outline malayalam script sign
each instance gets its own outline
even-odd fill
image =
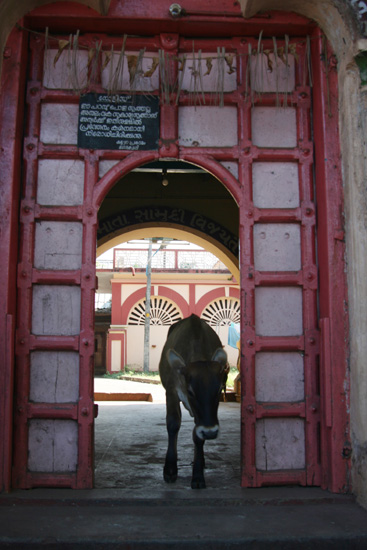
[[[129,150],[133,151],[157,149],[159,137],[159,100],[158,96],[126,95],[113,95],[93,93],[88,93],[80,97],[78,133],[78,148],[94,149]]]

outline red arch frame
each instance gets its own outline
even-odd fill
[[[125,300],[121,306],[121,324],[126,325],[127,323],[129,314],[131,310],[137,302],[145,298],[145,292],[144,288],[135,291]],[[183,297],[179,294],[173,290],[163,286],[159,286],[158,289],[159,290],[158,295],[169,299],[174,302],[181,311],[184,317],[188,315],[189,309],[189,305]]]
[[[321,290],[320,313],[323,320],[321,324],[322,380],[323,399],[321,403],[323,427],[322,447],[324,459],[324,472],[323,485],[337,491],[343,491],[349,464],[346,456],[342,456],[342,451],[349,436],[346,404],[338,408],[337,414],[331,408],[331,402],[339,403],[341,394],[348,398],[344,385],[346,381],[346,356],[347,326],[344,315],[345,289],[343,266],[344,245],[342,231],[338,231],[341,221],[339,216],[342,191],[339,176],[336,177],[338,185],[332,186],[328,182],[335,182],[335,169],[341,164],[337,148],[338,139],[337,120],[328,120],[327,115],[326,97],[330,100],[333,112],[337,112],[336,72],[330,72],[327,80],[320,64],[322,52],[320,35],[316,33],[313,45],[313,56],[315,71],[315,86],[320,92],[315,94],[314,110],[317,169],[317,194],[320,224],[319,228],[320,286]],[[83,151],[86,166],[85,175],[85,203],[74,216],[83,221],[85,232],[85,245],[83,249],[83,269],[73,277],[64,273],[59,275],[61,281],[69,280],[70,285],[82,280],[84,285],[82,316],[83,331],[80,336],[83,345],[81,353],[82,367],[87,372],[92,355],[88,350],[93,333],[90,321],[93,308],[94,276],[95,244],[97,211],[109,183],[113,185],[113,178],[107,179],[92,191],[97,179],[98,152]],[[161,147],[160,151],[151,155],[131,154],[119,163],[120,177],[124,171],[159,157],[179,157],[175,145]],[[240,222],[242,227],[249,223],[247,218],[252,214],[247,207],[249,203],[234,184],[232,191],[240,207]],[[182,160],[192,159],[203,167],[212,165],[213,170],[223,173],[219,163],[210,159],[210,153],[203,157],[192,152],[182,155]],[[171,117],[171,132],[163,131],[167,142],[175,138],[175,110],[163,109],[163,128],[168,128]],[[26,196],[21,205],[22,224],[27,225],[27,213],[35,211],[31,196]],[[27,344],[28,335],[22,324],[18,329],[16,346]],[[7,317],[8,342],[6,348],[11,359],[12,326],[12,319]],[[249,283],[251,272],[241,275],[241,291],[243,296],[247,288],[251,289]],[[241,265],[251,267],[249,252],[242,246],[241,255]],[[251,328],[242,331],[243,342],[253,345]],[[21,270],[24,288],[29,280],[28,264],[23,264],[28,269]],[[307,335],[310,345],[318,344],[318,333]],[[34,146],[25,152],[29,167],[34,159],[31,152]],[[75,349],[77,345],[76,340],[65,340],[65,345]],[[310,219],[309,209],[309,205],[304,205],[304,220]],[[43,275],[33,271],[34,282],[41,282]],[[77,486],[88,486],[88,480],[80,479]],[[18,108],[13,104],[14,119],[19,116]],[[37,134],[32,126],[29,136]],[[333,159],[326,166],[324,158]],[[56,218],[60,213],[55,210],[52,214]],[[42,217],[42,208],[37,213]],[[310,271],[310,280],[315,275]],[[228,184],[232,186],[230,174]],[[332,95],[328,97],[327,87]],[[12,150],[12,160],[16,157]],[[38,342],[33,338],[32,345]]]
[[[199,299],[195,306],[195,313],[200,317],[205,307],[210,303],[215,300],[220,298],[227,297],[225,294],[225,287],[219,287],[208,292]],[[240,293],[239,289],[229,288],[229,298],[235,298],[240,299]]]

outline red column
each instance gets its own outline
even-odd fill
[[[23,100],[24,96],[26,57],[26,41],[22,31],[15,28],[10,35],[3,56],[3,63],[0,98],[0,187],[1,191],[0,210],[0,248],[1,266],[0,289],[0,354],[2,358],[0,369],[0,491],[10,489],[11,467],[13,395],[14,363],[14,334],[16,303],[16,272],[18,229],[18,220],[21,154],[21,141],[24,106]]]

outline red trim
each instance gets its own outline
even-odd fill
[[[165,297],[173,301],[180,309],[184,318],[190,315],[190,309],[189,305],[185,299],[176,291],[168,287],[162,286],[158,286],[158,295]]]
[[[27,40],[23,33],[15,28],[9,36],[3,57],[0,102],[0,140],[2,188],[0,206],[0,254],[2,268],[0,282],[0,347],[3,359],[0,368],[0,435],[0,491],[10,489],[11,464],[12,460],[12,433],[14,362],[14,335],[16,304],[16,263],[18,251],[18,231],[20,172],[21,168],[22,126],[24,118],[24,106],[23,102],[25,85],[26,55]]]
[[[344,264],[345,251],[343,209],[344,211],[341,173],[338,124],[338,93],[336,65],[334,55],[321,32],[317,30],[312,50],[313,65],[319,69],[314,71],[314,95],[314,102],[316,177],[316,193],[318,208],[318,244],[320,299],[320,318],[324,320],[320,325],[322,335],[323,351],[320,375],[324,391],[321,402],[324,418],[321,437],[323,464],[323,486],[337,492],[345,492],[350,490],[349,482],[351,465],[348,452],[344,457],[344,447],[350,447],[349,416],[347,411],[349,404],[349,371],[347,361],[347,346],[349,330],[347,312],[347,291]],[[330,426],[330,403],[334,403],[332,419],[332,426]],[[327,63],[318,64],[317,60],[326,56]]]
[[[226,297],[226,287],[220,287],[209,291],[199,299],[195,306],[195,311],[196,315],[201,316],[202,313],[205,307],[210,303],[217,299],[221,298]]]
[[[119,325],[124,324],[122,316],[121,299],[121,292],[122,284],[116,283],[111,284],[112,290],[111,314],[111,325]]]
[[[112,370],[112,341],[121,341],[121,351],[120,362],[121,370],[123,370],[126,364],[127,360],[127,345],[126,332],[123,328],[118,332],[114,332],[114,330],[110,329],[107,335],[107,371],[110,373],[117,372],[114,370]]]
[[[226,104],[236,105],[238,110],[238,146],[230,148],[186,148],[178,145],[177,104],[161,108],[161,139],[159,151],[130,153],[80,150],[75,146],[39,144],[41,101],[78,103],[69,92],[43,90],[41,84],[42,42],[30,37],[32,55],[27,99],[28,107],[24,146],[24,194],[20,210],[20,243],[18,273],[18,311],[16,337],[17,366],[15,420],[14,483],[15,487],[29,487],[39,484],[69,484],[80,489],[93,485],[93,370],[95,254],[97,211],[107,193],[120,178],[136,167],[162,157],[179,158],[198,165],[214,174],[228,188],[239,205],[240,215],[241,264],[242,452],[242,484],[246,486],[279,483],[321,484],[335,491],[348,491],[350,460],[343,458],[343,447],[348,443],[347,382],[346,345],[348,330],[344,312],[346,297],[342,216],[343,210],[337,111],[337,76],[319,31],[312,42],[314,89],[313,93],[315,146],[314,160],[309,126],[310,106],[310,89],[303,85],[301,72],[306,65],[303,46],[298,46],[297,90],[288,99],[297,110],[297,146],[293,149],[262,149],[253,146],[251,140],[251,100],[246,97],[244,87],[226,95]],[[17,253],[17,222],[15,214],[19,204],[20,155],[23,107],[20,103],[23,75],[16,72],[26,59],[21,33],[14,31],[9,42],[13,45],[11,57],[4,60],[3,87],[6,102],[0,104],[3,116],[4,173],[13,185],[4,201],[5,237],[0,244],[6,272],[0,287],[1,310],[5,312],[0,321],[0,337],[7,352],[7,367],[4,387],[11,397],[15,298],[13,283]],[[108,32],[130,19],[129,33],[139,28],[142,34],[151,30],[152,21],[157,22],[156,33],[168,26],[171,33],[140,41],[174,52],[179,45],[177,33],[189,30],[192,36],[214,33],[212,29],[220,29],[220,33],[245,36],[251,25],[251,37],[263,29],[265,20],[255,18],[247,23],[232,12],[224,17],[212,13],[207,25],[203,25],[208,15],[188,15],[184,22],[172,21],[163,11],[163,2],[155,3],[148,17],[144,17],[133,2],[128,0],[122,14],[114,1],[108,17],[84,17],[80,29],[91,28]],[[47,414],[56,419],[67,414],[79,419],[78,473],[74,476],[39,475],[27,473],[28,417]],[[36,349],[77,349],[80,356],[80,400],[68,410],[47,404],[30,405],[29,400],[29,351]],[[306,450],[305,471],[263,472],[257,470],[254,457],[256,418],[279,417],[299,417],[305,420]],[[305,352],[305,399],[301,406],[278,402],[277,409],[255,402],[255,354],[260,350],[293,350]],[[77,337],[36,337],[31,334],[32,284],[79,284],[81,288],[81,332]],[[37,216],[47,219],[80,220],[83,224],[82,268],[71,273],[34,270],[33,265],[34,231]],[[295,221],[301,226],[302,268],[298,273],[256,273],[254,267],[252,234],[254,223]],[[257,286],[299,286],[303,292],[303,336],[291,338],[259,337],[255,329],[255,290]],[[43,158],[82,158],[85,162],[84,204],[80,207],[47,208],[35,205],[38,159]],[[252,199],[252,162],[257,161],[296,161],[299,168],[300,207],[290,210],[255,209]],[[305,19],[290,14],[275,15],[266,31],[268,35],[303,33],[312,28]],[[70,28],[70,6],[60,2],[61,17],[47,10],[26,20],[37,25],[47,19],[53,30]],[[10,460],[10,397],[5,403],[4,462],[0,464],[6,487]],[[98,182],[98,161],[111,158],[121,161]],[[318,267],[315,248],[316,214],[312,175],[315,160],[318,212]],[[253,38],[246,39],[246,44],[235,38],[226,40],[230,47],[244,55]],[[239,183],[220,163],[225,160],[239,161]],[[202,297],[194,307],[199,314],[209,301],[218,297],[221,290],[217,289]],[[320,274],[320,293],[321,339],[317,328],[317,266]],[[321,403],[319,398],[317,362],[320,351],[321,342]],[[246,74],[246,56],[240,55],[238,74]],[[268,94],[262,104],[275,105],[275,94]],[[206,42],[208,47],[215,48],[219,40],[212,38]],[[192,41],[183,39],[180,44],[184,49],[192,46]],[[183,93],[182,106],[190,100]],[[322,464],[317,455],[321,446]],[[317,438],[321,424],[321,443]],[[7,218],[7,207],[11,212],[11,219]],[[188,0],[186,8],[195,6]],[[194,296],[190,290],[190,306]],[[219,0],[214,0],[212,11]]]
[[[113,324],[119,324],[126,325],[128,322],[129,313],[136,303],[145,298],[145,287],[142,287],[131,294],[123,303],[119,308],[121,312],[121,323],[110,323]],[[190,309],[188,304],[184,298],[180,294],[173,290],[167,287],[159,285],[158,288],[158,295],[167,298],[172,301],[178,306],[182,313],[184,317],[190,315]],[[113,316],[113,310],[112,313]]]
[[[265,21],[261,15],[244,19],[241,13],[240,5],[230,0],[214,0],[201,8],[195,0],[186,0],[185,5],[186,16],[174,19],[168,15],[167,2],[159,1],[148,4],[138,4],[133,0],[126,0],[122,3],[112,0],[107,15],[100,17],[93,9],[87,14],[82,7],[75,8],[75,5],[61,2],[52,7],[48,5],[36,9],[27,15],[26,23],[44,31],[47,25],[55,33],[65,33],[65,29],[78,29],[82,32],[104,32],[119,36],[125,32],[142,36],[152,34],[152,25],[156,34],[163,33],[179,33],[183,35],[197,37],[258,36],[265,26],[269,36],[283,36],[287,33],[291,36],[303,36],[311,32],[314,25],[312,21],[294,13],[278,12],[272,12],[272,17]]]
[[[229,287],[229,297],[236,298],[236,299],[240,299],[240,289],[238,288],[233,287]]]
[[[118,306],[120,313],[121,323],[115,323],[118,324],[127,325],[129,313],[136,303],[145,298],[146,294],[146,291],[144,287],[142,287],[131,294],[123,303]]]

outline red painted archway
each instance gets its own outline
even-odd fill
[[[255,137],[256,119],[267,108],[266,121],[278,98],[273,89],[262,97],[245,93],[249,44],[254,51],[259,43],[244,31],[237,35],[238,25],[233,25],[232,38],[210,38],[210,28],[203,38],[198,19],[192,31],[201,41],[202,48],[215,53],[219,46],[236,55],[241,66],[235,89],[223,94],[224,108],[236,109],[236,143],[225,146],[198,144],[187,146],[179,136],[179,109],[190,108],[187,94],[161,106],[160,143],[157,150],[144,152],[83,150],[70,143],[49,143],[42,133],[45,106],[54,112],[66,104],[65,113],[73,110],[79,100],[68,90],[49,90],[42,83],[43,39],[31,38],[31,66],[27,89],[26,128],[22,128],[22,88],[25,72],[14,78],[14,67],[6,66],[4,77],[17,129],[17,141],[8,147],[9,161],[15,164],[19,156],[24,130],[24,188],[20,207],[20,242],[17,285],[18,315],[16,326],[9,316],[7,323],[9,361],[14,331],[16,327],[16,401],[13,483],[14,487],[53,486],[92,487],[93,479],[92,456],[93,396],[92,372],[96,225],[98,209],[106,193],[120,177],[139,165],[160,158],[176,158],[197,164],[214,174],[231,192],[240,208],[241,278],[242,324],[241,328],[243,445],[242,449],[243,485],[257,486],[269,483],[293,483],[321,485],[342,492],[347,486],[348,454],[347,405],[343,400],[346,365],[344,301],[345,293],[343,256],[344,249],[340,215],[342,202],[338,142],[336,73],[330,52],[318,30],[302,18],[287,15],[286,22],[302,40],[296,41],[295,86],[285,100],[294,117],[294,140],[284,147],[273,141],[265,145]],[[262,401],[256,394],[257,359],[267,354],[285,354],[303,356],[304,394],[298,401],[273,399]],[[259,205],[253,195],[254,167],[262,163],[292,163],[297,164],[299,203],[289,208]],[[77,359],[78,399],[70,402],[51,402],[46,390],[35,400],[32,391],[32,373],[46,353]],[[255,255],[260,241],[254,241],[254,234],[275,225],[295,228],[300,237],[300,264],[294,269],[272,269],[257,262]],[[47,161],[84,163],[82,200],[74,204],[55,203],[40,199],[40,174]],[[82,231],[80,258],[76,263],[55,265],[39,263],[38,255],[42,242],[37,234],[45,226],[61,232]],[[281,426],[291,427],[304,438],[298,448],[295,463],[274,461],[271,468],[264,467],[260,445],[262,429],[270,438],[281,432]],[[192,52],[192,42],[163,32],[159,37],[128,38],[127,46],[131,51],[142,45],[169,55]],[[59,316],[53,327],[37,309],[54,300],[59,304],[79,305],[79,326],[64,326]],[[288,303],[297,318],[295,333],[289,322],[281,335],[272,328],[261,331],[275,302]],[[52,443],[62,445],[66,438],[70,443],[70,455],[60,464],[45,460],[38,469],[37,460],[44,451],[38,434],[48,428]],[[307,56],[306,27],[312,34],[311,47],[313,89],[303,72]],[[27,56],[25,42],[19,30],[10,39],[17,48],[20,67],[25,67]],[[265,37],[285,25],[285,17],[275,15],[264,39],[264,48],[274,48],[274,41]],[[98,164],[103,158],[118,159],[120,163],[98,182]],[[238,165],[238,180],[222,166],[221,161],[229,159]],[[14,169],[14,183],[10,195],[17,203],[20,174]],[[62,14],[53,12],[51,16],[67,32]],[[95,32],[99,32],[105,23],[97,17]],[[278,32],[278,42],[285,48],[285,39]],[[218,115],[220,106],[212,106],[212,114]],[[285,308],[282,318],[287,319],[291,310]],[[310,129],[311,120],[314,127],[313,144]],[[171,57],[170,62],[177,67],[177,59]],[[9,471],[9,451],[5,462]],[[86,36],[85,43],[90,45],[90,37]]]

